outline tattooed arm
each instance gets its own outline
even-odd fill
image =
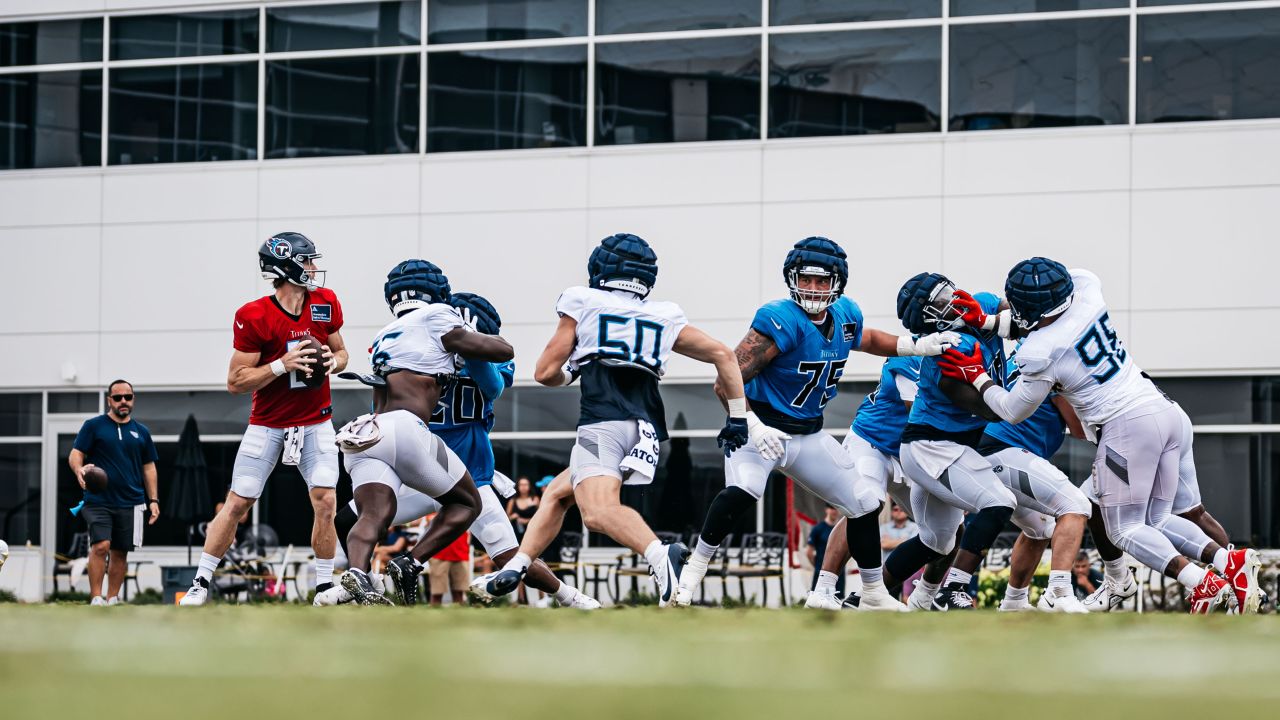
[[[760,333],[754,329],[750,329],[747,334],[734,350],[744,384],[753,378],[779,355],[780,351],[772,339]],[[718,380],[715,386],[715,391],[724,403],[727,397],[725,389]]]

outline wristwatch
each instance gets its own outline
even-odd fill
[[[150,506],[150,504],[154,503],[158,505],[159,504],[158,499],[154,498],[148,498],[146,501],[146,505]]]

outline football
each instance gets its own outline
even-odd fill
[[[91,492],[100,493],[105,491],[108,485],[108,476],[104,470],[97,466],[93,466],[84,471],[83,476],[86,488]]]

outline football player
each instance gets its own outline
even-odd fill
[[[926,564],[950,553],[956,543],[956,534],[966,512],[973,515],[959,542],[959,550],[944,585],[931,603],[938,610],[972,610],[974,600],[966,591],[975,568],[1016,508],[1016,498],[996,474],[989,462],[975,451],[988,421],[998,420],[963,383],[941,375],[937,358],[925,358],[921,365],[919,390],[902,436],[901,465],[911,484],[911,511],[921,532],[899,545],[885,561],[886,574],[897,580],[908,577]],[[1004,378],[1003,340],[995,333],[967,328],[957,298],[968,297],[946,277],[936,273],[921,273],[908,280],[898,293],[897,314],[905,327],[915,333],[949,330],[960,332],[959,349],[967,350],[982,345],[991,359],[990,374]],[[994,314],[1001,301],[989,293],[978,293],[977,302]],[[922,593],[921,584],[912,593]]]
[[[1190,590],[1192,613],[1208,613],[1234,591],[1237,610],[1255,613],[1259,600],[1256,576],[1260,562],[1256,550],[1223,548],[1193,522],[1172,514],[1185,438],[1181,410],[1143,375],[1113,329],[1097,275],[1084,270],[1068,271],[1061,263],[1040,256],[1019,262],[1009,272],[1005,287],[1012,311],[1006,316],[988,317],[983,308],[966,308],[966,323],[1002,329],[1011,322],[1027,333],[1016,358],[1020,376],[1009,390],[991,378],[981,350],[959,347],[940,363],[947,377],[966,382],[978,390],[987,406],[1006,422],[1019,423],[1030,417],[1056,387],[1099,441],[1094,463],[1094,486],[1109,541],[1151,568],[1173,578]],[[1201,569],[1192,559],[1212,565]]]
[[[232,394],[253,393],[251,415],[233,466],[231,486],[221,510],[209,524],[197,574],[180,605],[202,605],[207,601],[213,573],[234,539],[236,529],[259,497],[278,460],[298,467],[308,487],[314,514],[312,540],[318,593],[331,587],[336,538],[333,522],[339,471],[331,406],[329,375],[344,369],[349,357],[340,332],[343,322],[342,307],[333,291],[323,287],[323,273],[314,262],[321,257],[312,241],[298,232],[284,232],[267,239],[257,251],[262,276],[272,281],[275,292],[243,306],[234,314],[233,349],[226,386]]]
[[[1036,607],[1047,612],[1082,613],[1089,612],[1075,595],[1071,580],[1071,569],[1079,550],[1090,509],[1085,494],[1049,461],[1061,446],[1068,428],[1075,437],[1083,439],[1081,424],[1068,403],[1057,394],[1052,394],[1026,421],[1015,425],[1003,422],[988,424],[977,451],[993,465],[995,472],[1016,498],[1018,505],[1011,520],[1021,531],[1010,559],[1010,579],[1000,610],[1011,611],[1032,609],[1028,598],[1030,580],[1052,538],[1051,567],[1047,590],[1041,596]],[[1017,382],[1016,351],[1006,366],[1006,384]]]
[[[887,491],[878,471],[862,476],[856,463],[822,427],[825,405],[834,398],[850,352],[855,350],[885,357],[935,355],[960,338],[956,335],[897,336],[864,326],[861,308],[843,294],[849,280],[846,253],[837,243],[822,237],[811,237],[798,241],[788,253],[781,269],[791,297],[767,303],[757,311],[746,336],[735,350],[752,411],[746,414],[753,444],[725,460],[726,486],[711,502],[697,545],[679,587],[678,604],[689,604],[722,540],[762,497],[770,473],[778,469],[839,510],[846,519],[846,541],[862,577],[861,610],[904,610],[903,604],[890,595],[881,580],[881,554],[878,515]]]
[[[494,423],[493,404],[513,382],[514,364],[467,360],[457,379],[442,396],[429,425],[431,431],[459,456],[475,480],[482,502],[482,510],[469,529],[496,564],[506,563],[517,551],[518,541],[499,498],[510,493],[499,488],[513,485],[510,480],[494,470],[494,457],[489,435]],[[553,597],[562,605],[579,609],[597,609],[600,603],[560,581],[540,559],[532,565],[525,583]],[[451,293],[450,303],[460,311],[467,325],[487,335],[499,335],[502,319],[495,307],[484,298],[472,293]],[[432,498],[404,484],[397,494],[397,507],[390,525],[396,526],[438,511],[441,505]],[[340,542],[354,526],[358,515],[354,500],[338,512],[336,521]],[[378,537],[350,538],[362,554],[351,561],[354,567],[368,571],[369,556]],[[329,592],[328,605],[348,601],[353,598],[343,587],[338,586]],[[382,578],[370,576],[375,589],[382,585]],[[351,545],[344,543],[344,551],[352,558]],[[416,602],[415,598],[401,598],[407,605]]]
[[[570,491],[589,530],[603,533],[645,557],[655,582],[660,606],[670,606],[689,551],[682,543],[662,544],[640,515],[620,502],[621,485],[642,485],[651,482],[657,466],[660,441],[667,439],[664,407],[657,387],[672,352],[714,365],[730,415],[717,440],[728,456],[750,441],[742,379],[732,351],[689,323],[678,304],[648,299],[658,272],[657,257],[646,241],[632,234],[619,233],[603,239],[588,261],[589,287],[570,287],[557,300],[559,325],[536,365],[535,380],[548,387],[564,386],[582,377],[580,417],[567,480],[551,483],[552,502],[546,525],[558,525]],[[472,584],[481,595],[504,595],[516,589],[531,561],[546,548],[533,545],[547,540],[544,523],[538,522],[539,531],[524,538],[520,552],[499,571]]]
[[[354,419],[338,434],[359,514],[348,538],[352,567],[341,576],[341,586],[361,604],[385,604],[389,602],[375,587],[365,571],[374,545],[392,521],[398,505],[397,494],[404,484],[438,501],[440,510],[409,555],[398,557],[388,564],[387,573],[404,604],[416,602],[418,577],[425,561],[453,541],[480,517],[484,504],[472,476],[454,451],[428,427],[443,394],[450,391],[458,365],[467,363],[478,374],[485,370],[477,363],[507,363],[515,354],[506,339],[472,330],[450,301],[450,282],[437,265],[414,258],[396,265],[387,276],[383,294],[395,319],[378,333],[372,346],[373,375],[347,374],[374,388],[374,413]]]

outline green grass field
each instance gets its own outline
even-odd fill
[[[1181,615],[1005,616],[990,612],[892,616],[802,611],[621,609],[588,614],[564,610],[334,608],[322,611],[300,606],[218,606],[209,608],[42,606],[0,605],[0,719],[92,717],[128,718],[457,717],[497,718],[814,717],[890,718],[929,712],[948,717],[1147,717],[1274,716],[1280,705],[1280,620],[1274,616],[1195,618]]]

